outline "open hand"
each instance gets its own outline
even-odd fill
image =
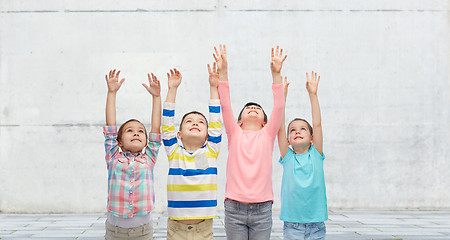
[[[219,73],[215,62],[214,61],[213,66],[212,70],[209,64],[207,64],[207,66],[209,74],[209,83],[211,87],[216,87],[217,89],[218,85],[219,77]]]
[[[177,69],[173,68],[175,69],[170,69],[170,73],[167,73],[168,79],[168,87],[169,89],[174,88],[176,89],[181,84],[182,76],[180,72]]]
[[[219,73],[226,73],[227,69],[227,59],[226,46],[221,44],[219,46],[219,52],[216,47],[214,47],[215,53],[213,53],[213,56],[217,64],[217,69]]]
[[[318,77],[316,72],[312,71],[311,74],[311,79],[309,76],[307,71],[306,76],[307,80],[306,85],[306,87],[309,94],[317,94],[319,79],[320,81],[320,74]]]
[[[148,76],[149,85],[147,85],[144,83],[142,83],[142,84],[152,96],[157,97],[161,96],[160,95],[161,89],[160,82],[157,78],[153,73],[151,73],[151,77],[149,73]]]
[[[274,73],[280,73],[282,66],[283,63],[287,56],[286,54],[283,58],[283,49],[280,49],[278,45],[276,48],[275,54],[274,52],[274,48],[272,48],[272,52],[271,57],[272,55],[271,66],[271,71]]]
[[[109,75],[105,75],[106,80],[109,92],[117,92],[125,80],[123,77],[119,83],[118,78],[119,80],[120,69],[116,74],[116,69],[109,71]]]

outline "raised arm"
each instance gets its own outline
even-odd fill
[[[274,48],[272,48],[272,52],[271,57],[272,55],[271,64],[271,69],[273,80],[273,84],[279,84],[283,82],[283,80],[281,74],[282,65],[285,60],[287,57],[287,55],[286,54],[283,58],[283,49],[280,49],[278,45],[276,48],[276,50],[274,53]]]
[[[274,103],[272,111],[268,123],[263,127],[268,131],[275,137],[279,130],[281,122],[281,117],[284,107],[283,86],[281,86],[283,80],[281,75],[281,71],[282,65],[287,56],[283,56],[283,49],[281,49],[277,46],[275,53],[272,47],[271,62],[270,66],[271,70],[273,79],[272,91],[273,90]]]
[[[230,95],[228,82],[227,61],[227,54],[225,45],[219,45],[219,52],[216,47],[214,47],[215,53],[213,56],[214,57],[219,75],[218,88],[219,92],[220,102],[225,129],[228,135],[232,135],[239,127],[235,121],[231,105]]]
[[[160,83],[156,76],[155,76],[152,72],[151,77],[149,73],[148,76],[149,86],[144,83],[142,84],[152,96],[152,110],[151,129],[150,133],[160,133],[161,121],[161,94],[160,96],[161,88]]]
[[[170,69],[170,73],[167,73],[168,79],[168,92],[166,98],[166,102],[172,103],[176,103],[175,102],[177,91],[178,88],[181,83],[182,77],[181,73],[176,69],[174,68],[175,69]]]
[[[209,148],[215,153],[213,154],[219,154],[220,148],[222,137],[221,119],[220,102],[218,92],[218,87],[219,75],[218,71],[216,67],[216,63],[214,61],[212,70],[209,64],[207,65],[209,74],[210,93],[209,110],[208,140],[207,143]]]
[[[217,68],[216,67],[216,62],[213,63],[213,67],[212,70],[209,64],[207,64],[207,66],[209,74],[210,94],[210,99],[219,99],[218,88],[219,73]]]
[[[226,46],[220,44],[219,47],[219,52],[216,47],[215,48],[214,46],[215,54],[213,52],[213,56],[217,65],[217,69],[219,73],[219,81],[228,81],[228,76],[227,61],[227,57]]]
[[[116,74],[116,69],[110,71],[108,75],[105,75],[107,85],[108,89],[106,104],[106,125],[109,126],[115,126],[116,124],[116,94],[125,80],[123,77],[120,82],[118,81],[120,72],[118,70]]]
[[[282,119],[279,131],[278,132],[277,139],[278,137],[278,144],[280,151],[281,156],[283,159],[287,152],[289,147],[289,143],[287,139],[285,121],[285,108],[284,108],[282,116]],[[287,77],[285,77],[283,85],[284,87],[284,95],[285,103],[286,105],[286,100],[288,92],[288,87],[290,83],[288,82],[287,81]]]
[[[313,143],[318,152],[322,155],[323,149],[323,139],[321,121],[321,116],[319,103],[317,93],[318,85],[320,78],[313,70],[310,78],[307,72],[306,74],[307,81],[306,86],[309,96],[311,104],[312,115],[313,129]]]

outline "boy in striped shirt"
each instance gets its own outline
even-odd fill
[[[214,62],[212,71],[208,64],[210,89],[209,111],[210,119],[209,123],[202,113],[194,111],[188,113],[183,116],[178,133],[174,128],[175,101],[177,90],[182,78],[181,73],[175,68],[168,73],[168,91],[163,109],[162,126],[162,136],[169,163],[169,169],[167,185],[168,210],[167,239],[213,239],[212,227],[213,219],[216,215],[217,199],[217,159],[219,152],[221,140],[221,128],[220,103],[218,93],[218,73]],[[183,143],[179,144],[178,139]]]

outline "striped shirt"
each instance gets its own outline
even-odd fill
[[[169,170],[167,184],[168,212],[169,218],[176,220],[201,219],[207,219],[216,217],[217,197],[217,167],[216,163],[219,152],[222,135],[221,129],[220,103],[219,99],[211,99],[209,103],[209,112],[208,139],[204,146],[192,152],[186,150],[178,143],[177,132],[174,126],[175,104],[166,102],[164,104],[162,123],[162,133],[163,141],[169,162]]]
[[[106,161],[108,172],[108,197],[107,210],[113,216],[125,218],[130,218],[136,215],[148,215],[154,207],[154,203],[155,199],[153,183],[153,170],[161,142],[161,135],[158,133],[149,133],[149,141],[144,153],[131,154],[130,152],[122,152],[118,146],[117,137],[117,126],[104,126],[103,131],[105,138],[105,143]]]

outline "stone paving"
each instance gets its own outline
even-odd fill
[[[329,211],[329,219],[326,223],[327,229],[326,240],[348,240],[377,239],[381,240],[394,239],[428,240],[441,239],[450,240],[450,211],[339,211]],[[57,239],[86,240],[103,239],[106,214],[0,214],[0,239]],[[166,231],[167,215],[163,213],[153,213],[154,239],[166,239]],[[214,239],[226,239],[224,228],[224,212],[219,212],[218,218],[214,219]],[[273,212],[273,227],[271,239],[282,239],[283,222],[278,219],[279,212]]]

